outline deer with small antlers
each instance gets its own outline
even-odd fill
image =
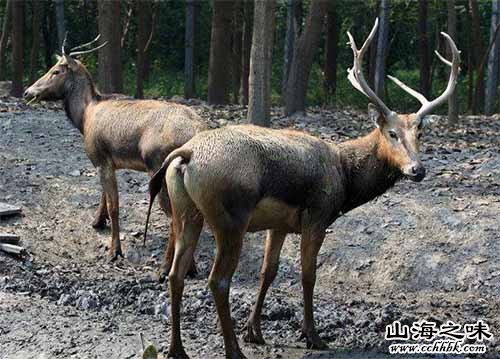
[[[362,59],[377,30],[378,20],[359,51],[352,36],[348,34],[354,57],[354,65],[349,71],[349,81],[374,104],[369,107],[369,117],[374,121],[376,128],[366,136],[335,145],[298,131],[267,129],[249,125],[231,126],[198,134],[180,148],[173,151],[150,181],[151,204],[165,179],[172,206],[173,223],[176,234],[175,254],[169,277],[171,301],[171,340],[168,355],[177,358],[187,358],[180,335],[180,309],[185,277],[204,222],[208,223],[215,236],[217,252],[209,278],[209,286],[213,294],[222,330],[227,358],[244,358],[234,330],[229,307],[229,294],[231,279],[238,263],[243,237],[246,232],[268,230],[257,299],[247,323],[245,341],[263,344],[260,318],[266,292],[276,276],[281,249],[287,233],[301,233],[301,257],[304,315],[302,330],[308,348],[326,349],[327,345],[316,332],[313,314],[313,290],[315,285],[317,256],[325,237],[325,231],[339,216],[381,195],[404,176],[419,183],[425,176],[425,169],[419,158],[418,150],[421,130],[428,123],[424,117],[453,93],[459,70],[460,55],[454,42],[446,33],[442,33],[452,50],[452,62],[448,61],[438,54],[439,58],[451,68],[449,82],[443,94],[431,102],[393,77],[396,83],[422,103],[422,108],[415,114],[398,114],[390,110],[368,85],[362,71]]]
[[[115,171],[121,169],[129,169],[146,172],[152,175],[161,165],[165,157],[173,150],[181,146],[198,133],[208,128],[198,115],[186,106],[158,101],[125,99],[102,95],[98,92],[90,75],[86,68],[75,56],[93,52],[106,45],[106,42],[95,48],[81,51],[73,51],[88,47],[98,40],[99,35],[95,40],[72,49],[70,53],[66,55],[64,43],[62,49],[62,55],[50,70],[25,91],[24,97],[32,100],[63,100],[66,113],[71,122],[83,135],[85,150],[93,165],[97,168],[103,190],[98,211],[92,224],[93,228],[101,228],[106,225],[107,218],[111,220],[111,243],[109,253],[112,260],[123,255],[119,235],[119,199]],[[166,189],[160,194],[160,205],[166,213],[171,213]],[[169,269],[169,258],[173,255],[174,239],[171,235],[164,264],[165,270]]]

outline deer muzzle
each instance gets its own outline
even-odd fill
[[[411,180],[415,182],[420,182],[424,179],[426,174],[426,170],[422,163],[418,162],[414,162],[404,167],[403,172],[404,175]]]

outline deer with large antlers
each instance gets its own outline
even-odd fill
[[[287,233],[301,233],[301,256],[304,315],[302,330],[308,348],[325,349],[327,345],[316,332],[313,315],[313,290],[315,285],[317,256],[325,237],[325,231],[339,216],[379,196],[404,176],[416,182],[423,181],[425,169],[419,158],[418,150],[421,131],[426,122],[424,116],[450,96],[455,88],[459,67],[459,53],[452,39],[444,33],[452,52],[452,62],[442,59],[452,69],[446,91],[432,102],[396,80],[399,85],[422,102],[422,108],[414,114],[398,114],[390,110],[366,83],[362,70],[363,57],[377,29],[377,20],[370,34],[359,51],[353,37],[348,33],[354,56],[354,66],[349,71],[349,79],[355,88],[367,96],[372,103],[369,116],[377,127],[366,136],[337,145],[331,144],[302,132],[268,129],[247,125],[231,126],[198,134],[190,141],[169,155],[160,169],[150,180],[151,204],[165,180],[172,206],[174,230],[176,234],[175,254],[169,277],[172,323],[169,356],[177,358],[187,357],[182,344],[180,330],[180,310],[185,276],[205,220],[215,235],[217,252],[209,278],[209,286],[213,294],[223,334],[227,358],[243,358],[232,323],[229,304],[229,294],[231,279],[237,266],[245,232],[268,230],[261,273],[259,293],[246,327],[245,341],[264,344],[261,328],[260,318],[266,292],[276,276],[281,249]]]
[[[131,169],[152,174],[159,169],[165,157],[173,150],[184,144],[197,133],[208,128],[193,110],[178,104],[149,100],[119,99],[99,94],[86,67],[75,56],[94,52],[106,44],[104,43],[94,49],[75,51],[89,46],[98,40],[99,35],[95,40],[72,49],[72,53],[66,54],[63,43],[62,55],[50,70],[25,91],[24,98],[35,100],[63,100],[66,113],[71,122],[83,135],[85,150],[93,165],[97,168],[102,186],[102,193],[99,207],[92,226],[99,229],[105,226],[108,218],[111,222],[111,243],[109,252],[112,260],[122,255],[119,233],[119,199],[115,171],[121,169]],[[171,213],[166,189],[160,194],[160,204],[165,213]],[[173,253],[173,244],[174,238],[170,235],[168,254],[163,266],[169,268],[169,258]]]

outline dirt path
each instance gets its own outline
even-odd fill
[[[425,319],[441,323],[451,320],[463,324],[482,319],[490,325],[495,340],[488,344],[489,357],[500,357],[500,180],[500,120],[484,118],[466,118],[458,129],[451,130],[436,125],[424,136],[422,152],[429,176],[421,183],[402,182],[377,200],[342,217],[332,226],[320,254],[315,300],[317,325],[321,336],[330,342],[331,354],[305,350],[299,337],[302,312],[297,236],[289,236],[284,247],[279,274],[267,298],[263,321],[264,336],[270,344],[262,347],[242,343],[243,350],[252,358],[386,358],[385,326],[396,319],[409,323]],[[169,342],[168,298],[164,287],[157,283],[155,275],[168,231],[167,221],[157,207],[153,213],[151,234],[145,249],[141,238],[147,205],[147,177],[141,173],[123,172],[119,175],[121,222],[127,260],[115,265],[109,265],[105,254],[110,232],[95,232],[89,224],[99,201],[99,186],[95,171],[83,151],[80,135],[67,121],[62,111],[45,109],[27,110],[20,105],[0,114],[0,200],[23,207],[23,217],[1,219],[1,231],[18,233],[31,256],[22,261],[0,253],[0,358],[136,358],[141,351],[139,333],[165,351]],[[213,239],[205,230],[197,253],[200,275],[186,284],[183,312],[183,336],[188,353],[199,358],[223,356],[222,337],[218,334],[214,305],[205,281],[213,258]],[[275,127],[297,127],[329,140],[340,141],[366,133],[371,125],[355,112],[314,110],[310,115],[284,119],[275,113]],[[241,334],[258,286],[258,272],[262,255],[263,234],[247,235],[240,264],[232,286],[232,311]],[[238,107],[213,108],[194,106],[210,123],[227,124],[242,118],[244,112]]]

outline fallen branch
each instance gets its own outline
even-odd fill
[[[3,243],[15,245],[19,244],[20,238],[18,235],[7,233],[0,233],[0,243]]]
[[[19,255],[21,255],[25,253],[26,252],[25,248],[20,246],[9,244],[4,243],[0,243],[0,250],[5,252],[8,253]]]

